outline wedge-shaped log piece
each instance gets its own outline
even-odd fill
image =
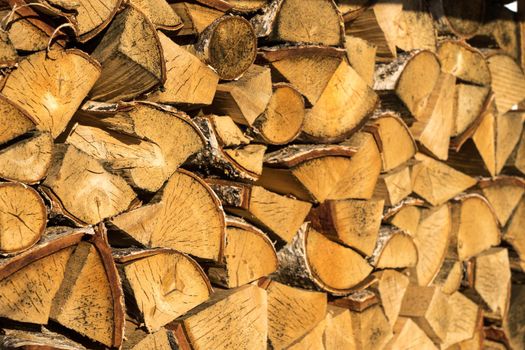
[[[312,228],[333,240],[353,248],[368,256],[372,255],[378,236],[382,216],[384,200],[350,200],[327,201],[312,209],[306,220],[311,222]]]
[[[384,200],[386,206],[394,206],[407,197],[412,193],[412,183],[410,171],[410,167],[408,165],[404,165],[396,169],[380,175],[376,184],[376,187],[374,191],[374,198],[379,198]]]
[[[3,349],[10,350],[21,349],[19,350],[36,349],[63,350],[86,350],[86,348],[78,343],[60,334],[52,332],[43,327],[41,332],[18,330],[4,329],[5,334],[0,336],[0,345]]]
[[[235,81],[223,83],[218,86],[213,102],[212,108],[213,112],[230,116],[236,122],[242,124],[251,126],[257,117],[264,112],[272,96],[272,82],[270,69],[262,66],[252,65],[241,78]]]
[[[374,276],[378,279],[372,284],[371,288],[378,296],[386,316],[391,326],[395,325],[398,319],[399,314],[404,296],[410,281],[408,277],[401,273],[395,270],[385,269],[385,270],[374,273]]]
[[[327,294],[294,288],[284,284],[271,280],[264,280],[260,282],[260,286],[266,290],[268,295],[268,340],[270,345],[275,349],[285,349],[312,329],[320,322],[324,319],[327,306]]]
[[[110,219],[110,223],[127,238],[147,247],[163,247],[176,249],[180,251],[200,258],[219,261],[222,253],[224,234],[224,215],[219,200],[205,182],[192,173],[182,170],[177,170],[170,178],[165,185],[148,204]],[[115,244],[121,245],[117,232],[109,238],[115,239]]]
[[[38,18],[37,14],[29,8],[25,8],[29,11],[23,13],[16,11],[9,17],[12,9],[0,11],[0,16],[6,19],[5,31],[7,38],[13,45],[14,49],[30,52],[44,50],[47,46],[53,29]],[[12,21],[7,21],[8,16]],[[45,27],[40,26],[44,24]]]
[[[279,264],[278,276],[280,280],[306,288],[322,289],[335,295],[345,295],[364,284],[368,282],[372,268],[362,256],[352,249],[331,241],[305,223],[291,242],[278,252]]]
[[[434,342],[439,344],[445,342],[448,328],[449,318],[448,297],[437,287],[426,287],[410,285],[407,290],[403,300],[400,315],[406,317],[410,317]]]
[[[489,85],[491,82],[491,74],[489,70],[488,65],[480,51],[460,41],[447,40],[441,43],[437,53],[441,63],[442,69],[444,72],[455,75],[459,80],[466,82],[479,85]]]
[[[347,57],[350,64],[369,86],[374,86],[374,74],[376,58],[377,47],[371,43],[361,38],[347,35],[345,38],[345,45],[347,53]]]
[[[35,129],[35,124],[33,119],[21,108],[2,95],[0,95],[0,144],[3,144]]]
[[[219,265],[211,267],[207,270],[207,274],[212,282],[228,288],[235,288],[251,282],[262,277],[269,275],[277,270],[278,264],[277,257],[274,246],[267,236],[259,229],[236,217],[231,216],[226,219],[226,228],[223,266]]]
[[[371,199],[381,167],[381,162],[379,150],[373,136],[368,133],[358,133],[340,145],[293,145],[278,151],[267,154],[262,175],[258,182],[264,187],[282,194],[291,194],[301,199],[321,203],[328,199]]]
[[[328,305],[325,320],[325,331],[323,337],[324,350],[336,350],[341,349],[356,350],[356,342],[353,336],[353,325],[350,311],[342,307],[332,305]]]
[[[438,348],[433,342],[411,318],[405,317],[401,317],[396,323],[393,329],[394,331],[394,336],[387,344],[384,349],[391,350],[420,349],[423,350],[437,350]]]
[[[219,78],[215,72],[194,55],[175,43],[162,32],[157,32],[160,42],[166,67],[166,80],[163,86],[163,90],[154,92],[148,96],[148,100],[161,103],[176,104],[186,104],[207,105],[211,103],[215,94]]]
[[[488,201],[493,209],[496,216],[501,226],[504,227],[514,212],[525,192],[525,183],[521,178],[515,177],[502,176],[492,179],[484,179],[479,181],[478,184],[482,194]]]
[[[0,34],[0,67],[4,68],[11,67],[15,66],[19,58],[16,50],[14,46],[9,38],[9,33],[5,31]]]
[[[324,333],[326,326],[325,320],[322,320],[311,330],[301,338],[286,349],[293,350],[297,350],[318,349],[324,349],[323,338]]]
[[[120,213],[129,208],[136,195],[131,188],[123,179],[106,171],[100,162],[71,145],[56,145],[53,162],[42,188],[50,198],[53,205],[52,209],[81,225],[98,223],[104,219]]]
[[[384,226],[379,231],[377,242],[374,250],[369,259],[370,264],[379,269],[390,268],[399,268],[414,267],[418,262],[418,251],[413,239],[411,236],[401,230],[392,227]]]
[[[459,83],[456,86],[454,105],[454,121],[452,129],[452,136],[461,136],[468,133],[473,126],[482,118],[482,114],[487,105],[487,101],[492,97],[488,94],[490,90],[489,86],[481,86]]]
[[[162,327],[208,299],[212,291],[211,286],[204,272],[196,262],[186,255],[175,250],[163,249],[135,250],[129,249],[115,250],[114,255],[121,278],[128,303],[128,312],[137,316],[142,321],[149,332],[159,331]]]
[[[343,46],[344,42],[344,30],[343,19],[334,2],[329,0],[311,0],[306,4],[299,0],[277,0],[266,7],[264,13],[254,17],[251,21],[258,37],[267,37],[268,41],[299,43],[318,44],[325,46]]]
[[[333,74],[319,98],[312,108],[306,113],[303,126],[303,132],[307,138],[317,141],[327,142],[341,140],[347,137],[361,125],[365,117],[372,113],[378,102],[378,97],[372,89],[347,62],[343,60]]]
[[[456,292],[450,296],[448,300],[448,321],[447,334],[442,348],[447,348],[454,344],[471,339],[474,335],[477,326],[481,317],[481,308],[475,303],[459,292]]]
[[[257,42],[253,27],[246,19],[238,16],[221,16],[214,21],[201,33],[198,43],[194,46],[199,57],[216,71],[220,78],[226,80],[233,80],[238,78],[249,69],[255,59],[257,51]]]
[[[367,284],[362,286],[363,288],[351,292],[347,295],[336,299],[332,301],[332,304],[338,306],[346,308],[352,311],[361,312],[372,306],[379,304],[380,301],[376,294],[369,288],[372,284],[376,282],[375,276],[373,276]]]
[[[192,310],[168,326],[169,330],[174,328],[176,333],[183,334],[188,345],[193,349],[215,349],[219,350],[234,349],[261,349],[266,347],[268,331],[268,302],[267,294],[264,290],[253,285],[246,285],[235,289],[217,291],[210,300]]]
[[[401,118],[393,114],[385,113],[371,120],[365,127],[380,139],[380,145],[382,164],[382,171],[387,172],[396,168],[405,163],[414,156],[417,151],[416,145],[411,133],[406,125]]]
[[[226,210],[231,213],[238,215],[255,224],[267,229],[279,239],[286,242],[290,242],[308,214],[312,205],[310,203],[279,195],[269,191],[262,187],[248,184],[237,183],[223,180],[208,179],[208,183],[221,200]]]
[[[387,319],[380,305],[376,304],[360,312],[358,311],[350,311],[351,314],[353,335],[356,345],[356,349],[382,349],[391,338],[392,336],[392,328]]]
[[[0,227],[2,228],[0,232],[0,253],[15,253],[31,247],[40,239],[45,230],[47,221],[47,211],[43,201],[39,194],[32,188],[22,184],[5,182],[0,184]]]
[[[212,124],[216,134],[218,140],[222,146],[228,148],[248,145],[252,139],[241,130],[229,116],[224,116],[210,115],[209,118]]]
[[[54,138],[64,131],[65,127],[100,75],[100,65],[81,50],[72,49],[67,51],[57,50],[50,51],[49,56],[44,52],[39,52],[28,56],[19,63],[19,67],[8,76],[2,89],[2,94],[27,112],[35,122],[38,128],[50,132]]]
[[[83,241],[78,243],[66,264],[64,278],[54,298],[50,313],[50,319],[71,330],[107,346],[120,348],[122,343],[125,323],[124,298],[120,280],[105,234],[105,227],[101,224],[90,241]]]
[[[143,13],[130,5],[116,16],[102,40],[91,55],[102,64],[102,73],[90,93],[90,99],[113,102],[132,99],[150,90],[154,87],[165,82],[166,78],[166,69],[160,42],[154,26]]]
[[[475,194],[470,194],[457,197],[451,204],[452,229],[451,236],[451,243],[453,252],[457,254],[458,259],[462,261],[466,260],[492,247],[500,245],[501,235],[496,215],[487,200],[482,196]]]
[[[525,224],[525,199],[522,197],[514,211],[505,230],[503,238],[505,241],[511,244],[513,248],[518,254],[521,261],[525,263],[525,236],[523,233],[523,228]]]
[[[121,0],[80,0],[76,2],[77,6],[73,8],[77,13],[75,16],[74,21],[76,29],[76,34],[79,41],[84,42],[89,40],[94,37],[104,29],[110,23],[120,6],[122,2]],[[60,1],[46,1],[46,3],[53,3],[57,9],[64,10],[64,2]]]
[[[303,123],[305,115],[305,109],[304,100],[300,93],[291,85],[284,83],[278,83],[273,85],[273,93],[264,112],[254,121],[253,126],[258,139],[262,140],[265,143],[277,145],[291,143],[300,133]]]
[[[51,308],[52,300],[59,289],[66,270],[66,265],[75,245],[82,239],[84,232],[77,231],[70,234],[56,235],[48,235],[46,240],[29,250],[4,261],[0,267],[0,316],[7,319],[28,323],[39,324],[47,324]]]
[[[413,191],[420,196],[433,205],[440,205],[465,190],[475,185],[477,180],[454,169],[443,163],[419,153],[414,158],[420,162],[413,166],[412,171],[413,187]]]
[[[496,106],[499,113],[503,114],[510,110],[514,105],[520,103],[525,97],[525,76],[521,68],[513,58],[504,54],[495,54],[487,58],[489,68],[492,78],[491,86],[495,96]]]
[[[509,158],[506,165],[509,169],[515,173],[520,174],[525,174],[525,130],[523,130],[518,144]]]
[[[124,350],[156,349],[157,350],[172,350],[172,337],[169,331],[163,328],[154,333],[147,333],[138,326],[137,322],[127,319],[125,329],[126,338],[123,343],[122,348]]]
[[[95,111],[85,111],[81,113],[79,120],[82,124],[75,126],[65,142],[71,144],[95,158],[104,163],[105,167],[111,171],[124,177],[134,187],[153,192],[161,188],[164,183],[189,156],[202,149],[204,143],[203,136],[195,125],[185,113],[162,106],[143,103],[138,103],[129,108],[124,107],[115,113],[109,113],[101,116]],[[157,127],[162,124],[162,128]]]
[[[138,9],[144,13],[150,21],[154,24],[156,28],[166,30],[176,30],[182,27],[183,23],[181,19],[170,6],[166,0],[131,0],[130,3],[134,5]]]
[[[203,32],[205,28],[209,26],[211,23],[224,14],[223,12],[206,6],[203,6],[197,3],[189,2],[180,2],[169,4],[173,10],[180,18],[184,26],[176,32],[179,35],[198,35]]]
[[[241,147],[235,148],[226,148],[231,141],[225,133],[224,125],[213,115],[197,116],[193,120],[201,131],[205,139],[205,147],[198,153],[194,157],[190,158],[187,165],[196,170],[207,175],[217,175],[231,179],[245,181],[256,181],[261,175],[266,146],[262,145],[252,144],[244,145],[249,142],[249,139],[240,139],[237,141]],[[228,133],[233,133],[240,136],[244,133],[234,124],[229,122],[229,129]]]
[[[395,93],[416,120],[421,119],[429,98],[437,83],[441,75],[441,66],[437,55],[430,51],[423,50],[421,51],[414,51],[400,55],[397,59],[390,63],[381,65],[376,69],[374,90],[378,90],[380,95]]]
[[[434,18],[436,19],[436,27],[439,34],[452,34],[461,38],[468,38],[476,34],[482,23],[485,15],[485,2],[477,0],[468,4],[464,3],[459,4],[450,0],[440,0],[432,3],[430,9]]]
[[[383,216],[383,220],[401,229],[405,232],[409,234],[414,237],[416,235],[419,224],[421,217],[421,207],[424,203],[422,201],[411,198],[407,198],[405,201],[401,202],[398,206],[391,209],[387,211],[385,215]]]
[[[451,228],[451,218],[449,206],[445,204],[439,207],[430,209],[426,209],[422,211],[421,218],[414,240],[418,253],[418,262],[414,270],[414,278],[420,286],[427,286],[434,280],[442,265],[447,251]]]
[[[483,308],[499,318],[504,318],[508,312],[511,283],[511,273],[507,248],[498,247],[492,248],[482,253],[471,260],[472,263],[467,276],[471,289],[467,290],[466,294],[484,307]]]
[[[28,184],[33,184],[37,183],[45,177],[52,161],[53,145],[53,140],[49,132],[35,132],[26,139],[20,141],[0,150],[0,177],[8,180],[20,182]]]
[[[291,84],[312,104],[316,103],[327,86],[332,76],[344,59],[345,52],[339,49],[315,46],[298,46],[296,47],[280,47],[276,49],[261,49],[260,54],[269,62],[273,74],[284,79]]]
[[[507,317],[504,319],[503,324],[504,330],[510,344],[517,349],[522,350],[525,338],[525,334],[522,326],[525,313],[524,307],[525,303],[525,288],[519,284],[513,284],[509,310]]]
[[[227,0],[226,2],[231,6],[234,11],[241,12],[241,13],[248,12],[253,12],[258,10],[264,7],[269,1],[267,0]]]
[[[442,292],[448,295],[451,295],[460,289],[461,284],[464,278],[463,263],[456,259],[452,258],[446,257],[442,265],[440,270],[432,282],[432,285],[438,286],[441,288]]]

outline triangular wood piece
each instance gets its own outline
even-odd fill
[[[110,219],[110,223],[128,239],[148,247],[163,247],[176,249],[180,251],[200,258],[219,261],[222,254],[224,235],[224,214],[219,201],[211,189],[201,179],[189,172],[182,170],[177,170],[171,177],[150,203],[131,211],[122,214]],[[117,237],[117,232],[110,237],[118,245],[121,238]]]
[[[130,3],[134,5],[138,9],[144,13],[148,18],[155,26],[156,28],[164,30],[176,30],[182,27],[183,23],[181,19],[172,9],[166,0],[131,0]]]
[[[374,273],[374,275],[378,280],[372,284],[371,288],[379,297],[382,307],[389,322],[393,326],[395,325],[399,315],[403,298],[410,281],[408,277],[398,271],[386,269],[385,270]]]
[[[390,350],[421,349],[422,350],[436,350],[438,349],[434,343],[412,319],[407,317],[401,317],[396,323],[393,329],[395,334],[386,346],[385,349]]]
[[[209,26],[211,23],[224,14],[223,12],[206,6],[203,6],[197,3],[189,2],[178,2],[170,4],[171,7],[183,22],[183,27],[177,31],[177,35],[198,35],[203,32],[205,28]]]
[[[525,76],[521,68],[512,57],[504,54],[496,54],[487,58],[489,68],[492,78],[491,86],[495,96],[496,106],[499,113],[503,114],[510,110],[515,105],[521,102],[525,97]]]
[[[384,347],[387,342],[392,338],[392,328],[387,319],[383,310],[380,305],[376,304],[362,311],[350,311],[351,315],[353,332],[352,335],[355,339],[356,345],[356,349],[379,349]]]
[[[2,95],[0,95],[0,144],[3,144],[35,129],[35,121],[21,108]]]
[[[63,132],[71,118],[101,74],[99,64],[82,51],[72,49],[67,51],[57,50],[50,51],[49,55],[45,52],[39,52],[28,56],[20,62],[18,68],[12,72],[7,78],[1,92],[7,98],[24,109],[36,123],[39,129],[51,132],[53,139]]]
[[[130,320],[126,320],[125,334],[126,338],[122,346],[122,350],[139,350],[144,349],[167,350],[172,350],[172,336],[169,331],[164,328],[154,333],[146,333],[143,329],[139,327],[138,322]]]
[[[511,244],[514,249],[518,254],[520,260],[523,264],[525,261],[525,236],[523,233],[523,228],[525,224],[525,200],[523,197],[515,209],[513,214],[509,221],[508,225],[504,233],[503,239],[507,242]]]
[[[480,51],[461,41],[456,41],[448,40],[441,43],[437,52],[444,72],[455,75],[459,80],[466,82],[479,85],[489,85],[491,82],[491,74],[489,70],[487,62]]]
[[[461,83],[456,84],[456,89],[454,105],[454,121],[452,129],[452,136],[462,136],[470,131],[470,129],[474,127],[476,122],[479,122],[479,118],[482,118],[483,111],[486,107],[490,97],[489,93],[491,89],[487,86],[480,86]]]
[[[432,285],[438,286],[441,288],[442,292],[448,295],[451,295],[459,290],[464,277],[463,261],[461,262],[455,258],[450,258],[446,257],[442,265],[440,270],[433,281],[432,280]]]
[[[414,267],[418,261],[418,251],[413,239],[410,235],[393,227],[385,226],[380,229],[375,248],[369,259],[369,263],[376,268],[380,269],[391,268],[401,268]]]
[[[487,179],[479,182],[479,186],[484,197],[488,200],[496,215],[501,226],[504,227],[513,213],[525,191],[525,183],[519,178],[502,176],[494,179]]]
[[[350,64],[369,86],[374,86],[374,74],[376,58],[377,47],[368,41],[357,37],[347,35],[345,38],[345,45],[347,53],[347,57]]]
[[[475,332],[481,316],[481,308],[474,302],[459,292],[456,292],[450,296],[448,300],[449,305],[448,316],[448,322],[447,333],[443,347],[447,348],[454,344],[473,338]]]
[[[378,179],[374,193],[374,198],[379,198],[384,200],[386,206],[394,206],[407,197],[412,193],[412,183],[410,171],[410,168],[407,164],[396,169],[384,174],[381,174]]]
[[[320,321],[315,327],[302,337],[286,349],[294,350],[313,349],[324,349],[323,338],[326,326],[325,320]]]
[[[351,315],[349,310],[344,308],[328,304],[325,321],[325,330],[323,339],[324,343],[324,350],[332,350],[347,349],[352,350],[356,349],[355,340],[353,336]]]

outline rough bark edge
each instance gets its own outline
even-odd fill
[[[318,54],[324,56],[339,58],[343,58],[346,54],[346,50],[341,48],[316,45],[296,45],[284,44],[282,45],[267,47],[260,47],[258,50],[258,58],[259,58],[269,63],[289,58],[300,57],[306,54]]]
[[[391,220],[397,213],[405,207],[410,206],[415,206],[421,209],[430,208],[429,204],[420,198],[409,197],[399,202],[396,206],[388,208],[389,207],[385,207],[385,211],[384,211],[382,220],[387,222]]]
[[[413,247],[416,252],[416,265],[419,258],[419,253],[411,235],[407,233],[403,230],[395,227],[382,226],[379,232],[378,237],[375,248],[371,255],[367,260],[368,263],[375,268],[379,262],[383,254],[384,250],[388,245],[391,239],[396,235],[403,235],[409,238],[412,242]],[[404,268],[409,268],[414,266],[405,266]]]
[[[351,157],[357,153],[358,149],[352,146],[338,145],[331,145],[322,144],[318,145],[291,145],[278,151],[273,152],[265,155],[264,164],[267,166],[274,168],[281,168],[290,169],[304,162],[311,160],[328,156],[336,156]]]

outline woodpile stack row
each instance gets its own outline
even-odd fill
[[[0,94],[0,343],[2,349],[343,349],[525,349],[525,114],[519,107],[525,97],[525,76],[520,64],[520,25],[502,1],[404,0],[400,1],[264,0],[7,0],[1,1],[0,62],[2,75]]]

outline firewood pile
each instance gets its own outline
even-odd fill
[[[0,298],[0,349],[178,349],[217,350],[224,349],[427,350],[525,349],[525,104],[525,76],[521,66],[520,25],[515,14],[504,6],[507,1],[394,0],[329,0],[4,0],[0,2]]]

